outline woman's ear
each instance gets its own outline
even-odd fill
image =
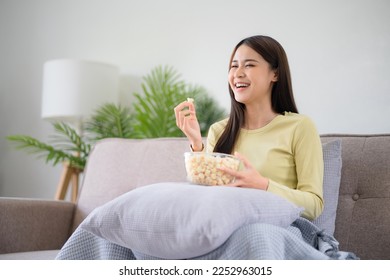
[[[272,80],[273,82],[277,82],[278,80],[278,69],[274,69],[273,71],[274,75]]]

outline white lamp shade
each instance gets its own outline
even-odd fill
[[[90,115],[100,106],[108,102],[117,104],[118,100],[119,69],[115,66],[109,64],[97,62],[66,59],[47,61],[44,65],[43,80],[42,118],[54,120],[60,120],[73,122],[77,122]]]

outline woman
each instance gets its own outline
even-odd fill
[[[232,186],[254,188],[275,193],[304,208],[303,216],[311,220],[319,216],[323,209],[323,194],[322,190],[323,176],[323,159],[321,141],[314,124],[308,117],[299,114],[294,100],[289,67],[287,57],[283,48],[276,40],[267,36],[254,36],[243,39],[234,49],[230,60],[228,77],[231,102],[231,112],[229,118],[213,124],[210,128],[207,140],[206,151],[234,154],[242,160],[244,168],[238,171],[222,169],[237,178]],[[203,151],[204,147],[194,105],[191,101],[184,101],[175,108],[176,123],[190,141],[190,146],[193,151]]]

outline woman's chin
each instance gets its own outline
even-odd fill
[[[247,100],[247,98],[241,94],[240,93],[236,94],[235,92],[235,99],[237,102],[245,104]]]

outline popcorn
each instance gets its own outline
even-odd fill
[[[237,158],[227,154],[217,153],[213,153],[195,152],[189,153],[185,153],[185,165],[187,173],[187,177],[190,182],[197,184],[213,186],[220,185],[227,185],[233,182],[235,178],[232,176],[218,169],[220,167],[224,167],[229,168],[234,170],[238,170],[240,162],[241,161]]]
[[[188,99],[187,97],[187,101],[193,103],[194,103],[194,99],[189,97]]]

